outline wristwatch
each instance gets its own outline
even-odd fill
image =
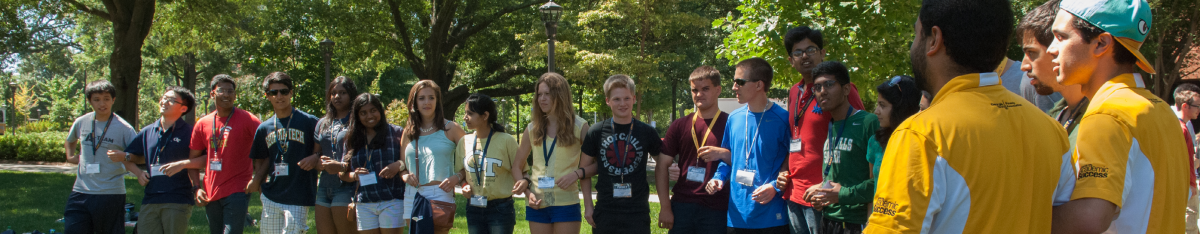
[[[125,162],[129,162],[131,157],[130,158],[130,154],[126,152],[125,154],[124,152],[124,160]]]

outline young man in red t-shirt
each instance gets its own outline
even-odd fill
[[[216,106],[216,110],[197,121],[193,130],[190,146],[191,151],[189,160],[183,160],[166,165],[164,170],[168,176],[187,168],[196,196],[196,206],[204,206],[209,224],[210,232],[214,234],[227,233],[242,233],[247,213],[249,198],[245,190],[251,179],[253,170],[249,154],[256,129],[261,122],[258,118],[246,111],[234,108],[237,95],[236,84],[229,75],[221,74],[213,77],[210,83],[210,96]],[[204,169],[203,179],[199,174],[199,169]]]
[[[669,229],[669,233],[701,233],[724,234],[726,230],[729,189],[725,187],[714,193],[707,192],[705,188],[706,182],[712,178],[718,166],[718,162],[705,162],[698,159],[698,149],[703,146],[720,146],[725,130],[728,114],[719,110],[717,102],[722,89],[720,84],[721,76],[718,70],[710,66],[701,66],[693,71],[689,78],[691,96],[696,107],[696,111],[673,121],[668,128],[663,144],[662,154],[658,155],[655,174],[661,211],[658,218],[660,228]],[[685,170],[680,173],[665,173],[672,168],[672,161]],[[669,181],[679,181],[668,191]]]
[[[786,169],[780,172],[776,187],[783,191],[783,197],[788,201],[789,225],[792,234],[807,234],[816,232],[821,214],[813,210],[812,205],[804,201],[803,196],[808,188],[821,183],[821,164],[826,137],[831,116],[821,111],[815,103],[812,88],[815,79],[812,75],[812,70],[824,60],[826,53],[821,32],[805,26],[790,29],[784,38],[788,60],[792,68],[801,74],[803,79],[789,89],[787,107],[789,115],[789,129],[792,138],[789,145],[789,154]],[[851,106],[857,109],[865,109],[855,85],[851,82],[848,96]]]

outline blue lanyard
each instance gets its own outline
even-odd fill
[[[550,159],[555,149],[554,148],[557,142],[557,136],[552,143],[547,148],[545,142],[547,137],[543,136],[543,142],[542,147],[543,145],[544,160],[545,166],[549,166]],[[549,150],[547,153],[547,149]]]
[[[833,150],[838,150],[842,142],[841,139],[846,128],[846,124],[854,111],[854,107],[848,108],[847,114],[836,136],[837,137],[832,139],[835,141],[834,145]],[[831,158],[827,160],[826,166],[823,172],[823,177],[828,177],[830,173],[832,166],[833,160]],[[828,132],[832,134],[832,131]],[[831,124],[832,128],[832,122]]]
[[[164,137],[160,132],[160,137],[156,143],[157,149],[155,153],[154,164],[158,164],[163,156],[162,152],[163,152],[166,146],[170,141],[169,139],[173,136],[174,130],[175,125],[173,125],[171,129],[163,129],[168,134]],[[159,128],[162,129],[162,118],[159,121]],[[165,143],[163,139],[168,139]]]
[[[273,124],[275,128],[276,134],[273,135],[276,141],[276,147],[278,150],[280,161],[276,163],[284,163],[285,161],[284,155],[287,153],[288,147],[284,145],[288,143],[289,137],[285,134],[288,134],[291,120],[295,118],[295,111],[294,107],[289,116],[289,120],[282,130],[281,132],[278,124],[280,121],[276,113],[276,119]],[[281,133],[285,135],[284,137],[284,141],[279,141],[279,136]]]
[[[476,178],[477,182],[476,186],[482,187],[482,173],[487,151],[490,146],[490,142],[493,135],[494,135],[495,131],[490,131],[486,142],[482,152],[476,162]],[[471,147],[473,150],[477,148],[478,138],[476,138]]]

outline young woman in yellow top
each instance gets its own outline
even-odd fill
[[[526,165],[522,163],[513,169],[515,180],[514,193],[524,193],[527,199],[526,216],[532,234],[552,234],[578,233],[582,216],[579,204],[579,185],[575,183],[582,177],[579,163],[580,149],[584,132],[589,128],[587,123],[573,113],[569,86],[564,77],[556,73],[546,73],[541,76],[536,83],[535,97],[537,104],[533,106],[532,122],[523,135],[515,162],[526,162],[526,156],[533,152],[532,157],[531,173],[527,177],[522,173]]]
[[[504,127],[497,123],[497,104],[487,95],[476,93],[468,97],[463,108],[465,126],[475,133],[462,137],[458,142],[455,151],[455,161],[463,163],[464,169],[459,171],[460,178],[464,178],[467,183],[462,190],[464,196],[468,198],[466,213],[468,232],[472,234],[513,234],[515,222],[514,202],[512,198],[514,183],[513,167],[518,148],[517,142],[513,136],[505,132]]]

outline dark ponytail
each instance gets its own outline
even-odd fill
[[[504,126],[498,123],[497,106],[490,96],[479,93],[475,93],[470,95],[466,101],[466,105],[470,111],[481,114],[485,112],[489,113],[487,118],[487,122],[491,127],[492,131],[499,132],[505,132]]]

